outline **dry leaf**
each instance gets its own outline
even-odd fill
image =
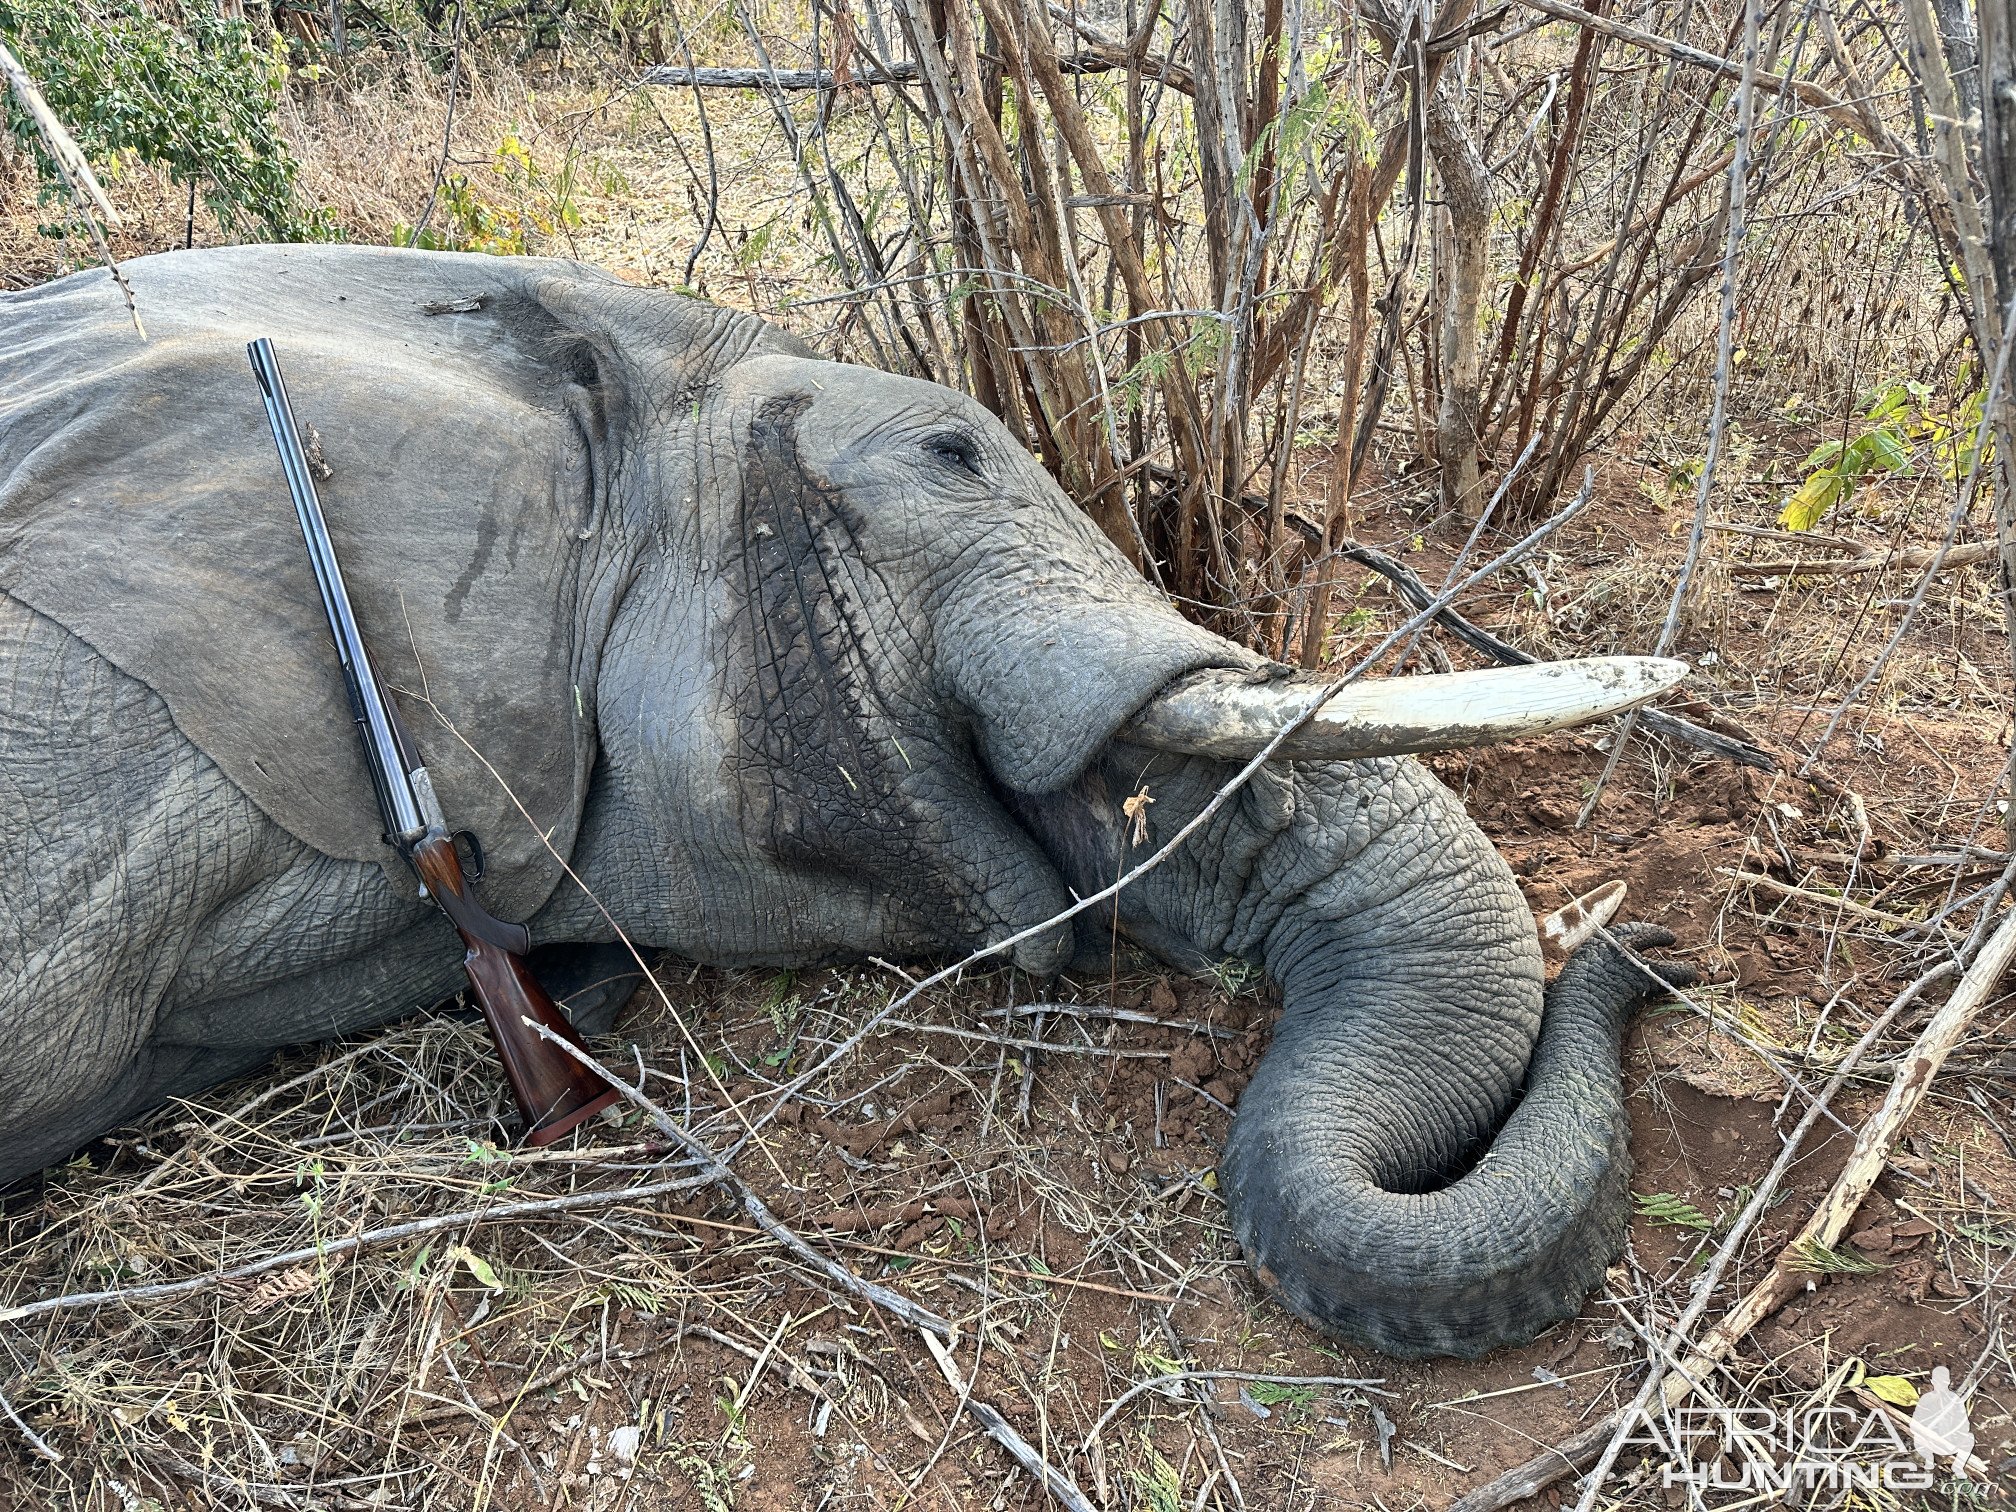
[[[348,1258],[348,1251],[325,1257],[320,1264],[306,1263],[264,1278],[247,1295],[242,1310],[247,1315],[258,1314],[293,1296],[312,1290],[323,1276],[339,1269]]]
[[[1131,822],[1132,834],[1131,845],[1138,848],[1149,840],[1146,809],[1155,801],[1145,784],[1141,790],[1122,803],[1123,815]]]

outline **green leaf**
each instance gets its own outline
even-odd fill
[[[465,1246],[457,1245],[449,1252],[452,1258],[461,1261],[478,1283],[493,1291],[503,1291],[503,1283],[491,1265]]]
[[[1788,530],[1799,531],[1810,530],[1848,494],[1848,483],[1840,474],[1831,470],[1824,470],[1811,475],[1787,501],[1778,517],[1781,525]]]
[[[1891,428],[1884,427],[1869,433],[1866,439],[1871,442],[1877,464],[1892,472],[1904,471],[1909,465],[1909,451],[1907,442]]]
[[[1869,423],[1879,423],[1894,416],[1908,407],[1913,399],[1910,391],[1903,382],[1894,382],[1877,392],[1864,416]]]
[[[1915,1386],[1906,1378],[1898,1375],[1869,1376],[1862,1384],[1865,1388],[1882,1400],[1900,1407],[1911,1408],[1917,1404],[1919,1394]]]

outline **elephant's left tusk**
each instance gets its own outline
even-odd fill
[[[1341,691],[1282,743],[1275,755],[1282,760],[1346,759],[1456,749],[1496,743],[1578,725],[1631,708],[1676,685],[1690,670],[1678,660],[1639,656],[1612,656],[1354,683]],[[1217,759],[1249,760],[1308,707],[1319,691],[1305,680],[1257,683],[1239,671],[1213,670],[1193,674],[1160,695],[1123,726],[1119,738],[1156,749]]]
[[[1585,943],[1617,914],[1626,896],[1627,884],[1618,878],[1576,898],[1539,920],[1539,929],[1543,950],[1551,960],[1563,958]]]

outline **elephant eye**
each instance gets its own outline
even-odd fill
[[[925,451],[935,459],[963,471],[976,478],[981,477],[978,449],[970,438],[957,432],[944,432],[931,437],[923,443]]]

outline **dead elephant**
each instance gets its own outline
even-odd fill
[[[149,257],[127,267],[151,335],[143,345],[102,271],[0,298],[0,1021],[0,1180],[34,1170],[142,1109],[250,1068],[277,1047],[358,1030],[449,995],[461,980],[452,934],[384,850],[314,590],[243,353],[248,338],[271,335],[332,472],[321,486],[358,608],[452,815],[486,837],[489,901],[555,953],[629,938],[712,963],[945,957],[1031,929],[1112,878],[1126,837],[1120,802],[1146,785],[1154,834],[1172,835],[1307,698],[1307,688],[1178,616],[979,405],[937,385],[822,361],[759,320],[555,262],[351,248],[255,247]],[[1572,1315],[1622,1240],[1627,1162],[1618,1050],[1627,1014],[1658,980],[1612,945],[1584,950],[1546,989],[1533,921],[1508,869],[1453,796],[1406,753],[1594,716],[1656,691],[1662,669],[1613,663],[1547,670],[1550,711],[1452,706],[1442,679],[1389,680],[1352,693],[1117,904],[1128,934],[1178,964],[1245,957],[1279,981],[1286,1011],[1240,1106],[1220,1169],[1237,1236],[1262,1280],[1307,1319],[1392,1353],[1481,1353]],[[1047,974],[1073,956],[1070,924],[1015,945],[1014,963]]]

